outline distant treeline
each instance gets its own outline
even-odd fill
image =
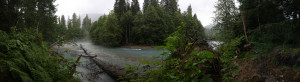
[[[81,23],[81,18],[76,15],[76,13],[73,13],[72,18],[73,19],[68,18],[67,23],[63,14],[60,19],[59,17],[58,19],[58,23],[61,27],[62,29],[60,31],[64,32],[64,37],[61,37],[65,40],[78,40],[83,38],[84,37],[88,37],[88,34],[91,27],[91,20],[88,16],[88,15],[85,16],[82,22]]]
[[[143,6],[143,10],[141,10],[139,4],[138,0],[132,0],[131,3],[125,0],[116,0],[114,6],[114,10],[107,15],[102,16],[96,21],[92,23],[92,26],[89,34],[93,42],[99,44],[109,46],[116,46],[133,44],[136,45],[160,45],[164,44],[164,39],[176,30],[176,26],[185,25],[187,32],[192,32],[186,34],[192,34],[189,36],[195,36],[192,38],[204,38],[204,29],[201,23],[197,18],[196,14],[192,15],[192,8],[190,5],[185,13],[181,13],[181,11],[178,7],[178,0],[161,0],[160,2],[157,0],[145,0]]]

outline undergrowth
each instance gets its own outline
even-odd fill
[[[125,77],[121,77],[118,79],[122,81],[139,82],[213,82],[212,74],[211,71],[216,71],[213,67],[213,62],[215,62],[216,58],[215,54],[210,51],[205,50],[201,51],[197,50],[193,50],[197,43],[192,43],[196,41],[194,41],[187,39],[185,33],[184,26],[179,26],[176,31],[169,36],[165,41],[166,41],[166,45],[158,47],[160,49],[167,49],[167,52],[162,53],[163,59],[164,57],[163,61],[150,62],[151,59],[156,58],[160,58],[158,57],[153,57],[147,60],[141,59],[142,62],[137,65],[129,65],[125,70],[127,71]]]
[[[75,63],[71,61],[69,61],[59,57],[59,54],[57,54],[53,51],[49,50],[49,49],[46,43],[42,41],[41,36],[41,34],[35,32],[34,30],[22,29],[11,28],[11,32],[9,33],[5,33],[7,32],[0,31],[0,78],[1,81],[8,81],[8,82],[12,81],[35,82],[55,82],[60,81],[64,82],[69,81],[78,81],[78,79],[69,74],[71,73],[70,66]]]
[[[234,61],[234,60],[238,58],[238,55],[240,51],[243,51],[242,46],[246,43],[245,41],[245,37],[239,37],[237,38],[236,38],[227,43],[224,44],[219,47],[218,47],[216,51],[219,53],[220,53],[221,57],[220,58],[223,65],[222,64],[223,68],[221,71],[223,72],[223,76],[222,77],[223,81],[228,82],[230,82],[235,81],[234,76],[233,78],[232,74],[237,73],[239,73],[239,70],[237,69],[238,65],[238,63]]]

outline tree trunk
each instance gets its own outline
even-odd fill
[[[242,18],[244,29],[244,33],[248,44],[251,44],[248,38],[246,28],[246,24],[244,19],[244,15],[242,13]]]

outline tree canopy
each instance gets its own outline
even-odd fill
[[[202,25],[196,16],[193,17],[191,9],[191,5],[188,10],[189,14],[183,13],[180,12],[178,8],[178,1],[176,0],[163,0],[160,2],[157,0],[145,0],[143,6],[143,12],[140,11],[139,4],[137,0],[133,0],[130,6],[130,3],[125,0],[116,0],[114,7],[114,11],[113,11],[117,16],[118,19],[115,24],[119,25],[122,29],[121,30],[121,36],[120,43],[116,44],[117,45],[126,45],[130,44],[147,45],[160,45],[164,44],[164,39],[174,32],[177,26],[182,25],[180,24],[185,23],[187,26],[188,31],[194,33],[198,38],[205,39],[204,34],[204,30]],[[105,39],[98,36],[97,37],[97,33],[101,33],[102,24],[99,24],[99,21],[106,21],[109,19],[101,19],[107,17],[103,16],[97,21],[92,24],[97,26],[91,26],[93,27],[90,34],[95,42],[101,44],[98,40]],[[190,37],[192,38],[196,38],[196,37]],[[192,28],[194,29],[189,29]]]

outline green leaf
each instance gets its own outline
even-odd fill
[[[194,66],[198,65],[198,63],[193,63],[193,67]]]
[[[157,46],[156,49],[160,50],[165,48],[165,46]]]

